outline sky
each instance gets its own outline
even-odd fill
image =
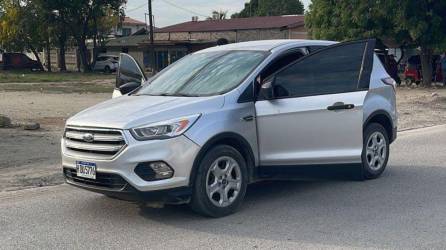
[[[199,20],[204,20],[206,16],[209,16],[213,10],[221,10],[228,11],[229,16],[234,13],[239,11],[244,8],[244,3],[250,0],[152,0],[152,5],[155,22],[155,26],[159,27],[163,27],[182,22],[190,21],[192,16],[199,16]],[[147,0],[128,0],[126,10],[126,15],[130,17],[145,22],[145,13],[147,13]],[[310,0],[302,0],[307,10]]]

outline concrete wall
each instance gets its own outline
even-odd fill
[[[155,33],[155,40],[169,40],[173,41],[190,40],[202,40],[215,41],[221,38],[225,39],[232,43],[235,42],[240,42],[257,40],[280,39],[307,39],[307,33],[304,27],[297,27],[299,28],[287,29],[262,29],[242,30],[232,31],[210,32],[182,32],[160,33]]]
[[[308,36],[307,29],[306,31],[305,27],[299,27],[295,28],[289,29],[289,39],[312,39]]]

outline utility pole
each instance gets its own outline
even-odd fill
[[[153,20],[152,16],[153,18],[152,9],[152,0],[148,0],[148,4],[149,20],[149,25],[150,39],[150,43],[152,46],[154,42],[153,31]]]
[[[148,0],[148,6],[149,22],[149,26],[150,44],[150,53],[152,68],[152,72],[155,73],[155,69],[156,65],[155,60],[154,41],[153,28],[153,23],[152,4],[152,0]]]

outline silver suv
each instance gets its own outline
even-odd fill
[[[168,67],[148,81],[135,60],[126,54],[121,55],[117,79],[117,92],[123,95],[82,111],[68,120],[62,141],[62,161],[64,174],[69,184],[120,199],[174,204],[189,203],[192,209],[207,216],[218,217],[233,213],[242,203],[249,183],[269,178],[288,170],[312,167],[329,170],[334,165],[355,165],[365,179],[377,178],[385,169],[389,156],[389,145],[396,139],[397,115],[395,104],[395,82],[388,75],[374,52],[375,40],[366,40],[341,43],[309,40],[273,40],[241,43],[210,48],[189,55]]]

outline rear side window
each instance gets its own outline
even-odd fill
[[[358,84],[364,53],[366,42],[359,43],[350,43],[332,47],[315,53],[308,56],[279,72],[276,76],[274,91],[275,96],[279,98],[290,97],[295,97],[330,94],[356,91],[358,88]]]

